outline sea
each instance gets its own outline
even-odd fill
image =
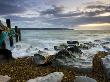
[[[55,48],[53,47],[56,46],[60,44],[65,43],[68,41],[81,41],[79,42],[83,41],[81,42],[91,41],[91,42],[95,40],[105,40],[110,41],[110,31],[108,30],[22,30],[21,32],[22,36],[22,40],[21,42],[29,44],[35,47],[43,48],[47,48],[51,49]]]
[[[7,45],[6,43],[8,49],[12,51],[12,54],[14,58],[16,58],[28,56],[33,56],[36,52],[37,54],[39,50],[45,52],[46,48],[47,49],[49,50],[47,51],[46,52],[52,53],[50,54],[54,54],[57,52],[54,50],[54,46],[59,46],[61,44],[67,44],[67,41],[78,41],[80,43],[86,43],[91,42],[95,44],[98,44],[97,47],[93,47],[87,50],[80,50],[86,55],[84,56],[83,57],[83,58],[87,56],[87,57],[92,56],[98,52],[99,51],[106,51],[106,49],[100,44],[104,43],[109,42],[109,44],[105,44],[109,49],[110,47],[110,31],[108,30],[21,30],[21,41],[17,43],[16,42],[14,37],[14,46],[12,47],[9,46],[9,41],[8,36],[6,41]],[[94,42],[97,41],[99,42]]]

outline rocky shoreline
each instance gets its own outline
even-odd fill
[[[31,47],[26,45],[27,47],[23,46],[25,45],[20,46],[19,44],[16,45],[14,50],[11,52],[14,53],[17,51],[22,53],[24,57],[13,59],[11,55],[10,57],[12,58],[9,60],[9,62],[3,64],[2,62],[0,65],[0,75],[4,75],[3,76],[7,75],[11,78],[9,82],[33,82],[35,81],[30,81],[30,79],[33,80],[34,78],[38,78],[38,79],[50,77],[50,74],[53,78],[54,77],[54,73],[58,75],[60,74],[63,76],[59,79],[63,82],[74,82],[76,78],[76,76],[87,76],[91,78],[92,78],[98,82],[108,82],[110,81],[109,76],[109,55],[109,47],[107,47],[109,44],[109,42],[100,42],[99,40],[95,40],[96,43],[90,42],[79,43],[78,41],[68,41],[67,44],[62,44],[58,46],[56,46],[53,48],[57,51],[49,51],[46,47],[43,51],[36,48],[33,49],[31,45]],[[24,54],[35,54],[32,56],[27,56]],[[20,54],[22,56],[21,54],[17,53],[17,58]],[[54,82],[60,82],[59,80]],[[30,51],[35,51],[31,53],[30,52]],[[22,49],[20,48],[25,47]],[[58,72],[60,73],[55,73]],[[40,82],[39,80],[38,82]],[[45,82],[44,80],[43,82]],[[100,49],[97,49],[98,48]],[[2,59],[2,56],[1,57]],[[56,75],[55,76],[56,78]]]
[[[33,61],[32,57],[21,58],[8,62],[10,63],[0,64],[0,75],[7,75],[12,78],[11,79],[9,82],[26,82],[27,80],[35,78],[40,76],[44,76],[53,72],[63,72],[64,74],[64,76],[62,82],[73,82],[75,80],[75,76],[85,76],[85,75],[95,79],[98,81],[96,82],[109,82],[110,80],[107,80],[106,76],[105,76],[103,68],[101,64],[100,59],[101,58],[105,55],[104,52],[99,52],[97,56],[97,53],[96,56],[94,58],[95,62],[94,60],[94,64],[92,72],[90,73],[79,72],[77,69],[71,68],[73,69],[68,69],[61,67],[54,67],[50,65],[41,66],[37,66]]]

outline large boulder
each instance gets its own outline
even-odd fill
[[[12,78],[10,77],[6,75],[7,76],[0,75],[0,82],[10,82],[8,81]]]
[[[55,73],[51,73],[43,77],[36,77],[38,78],[28,80],[27,82],[61,82],[63,78],[64,74],[61,72],[53,72]]]
[[[73,53],[65,49],[64,49],[60,51],[55,55],[54,61],[53,59],[52,64],[54,66],[69,66],[70,64],[73,65],[76,60],[76,58],[81,54],[75,53]]]
[[[89,77],[83,76],[78,76],[75,80],[74,82],[98,82],[96,80]]]
[[[110,79],[110,55],[106,56],[106,57],[101,59],[102,61],[103,68],[106,75],[107,79]]]
[[[80,71],[83,72],[91,72],[92,70],[92,61],[90,61],[86,59],[82,59],[82,56],[84,56],[80,53],[74,53],[70,50],[64,49],[60,51],[55,55],[55,57],[52,62],[52,66],[55,67],[60,67],[71,68],[75,68]]]
[[[34,62],[38,65],[48,64],[51,63],[51,62],[54,58],[55,52],[51,52],[47,51],[46,52],[44,51],[40,51],[36,54],[34,54],[33,58]]]

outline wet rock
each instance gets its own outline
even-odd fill
[[[36,77],[38,78],[28,80],[27,82],[61,82],[63,78],[64,74],[61,72],[53,72],[55,73],[51,73],[43,77]]]
[[[14,58],[12,56],[12,52],[10,50],[6,49],[0,49],[0,63],[6,63],[10,61],[10,60],[14,60]]]
[[[51,62],[54,58],[54,54],[56,53],[52,53],[51,51],[51,53],[40,51],[39,50],[38,54],[34,54],[33,61],[34,59],[34,61],[37,65],[41,65],[51,63]]]
[[[78,46],[82,49],[87,49],[87,50],[94,47],[97,47],[97,44],[90,42],[85,42],[87,43],[82,43]]]
[[[65,49],[69,46],[68,45],[63,43],[58,46],[54,46],[54,50],[58,51],[64,49]]]
[[[102,46],[103,48],[109,52],[110,52],[110,48],[106,46]]]
[[[96,80],[89,77],[83,76],[78,76],[75,80],[74,82],[98,82]]]
[[[72,55],[73,57],[72,53],[67,50],[66,51],[65,49],[60,51],[55,55],[55,59],[52,61],[52,65],[56,67],[59,66],[57,67],[64,66],[68,66],[69,61],[71,61],[73,64],[75,56],[73,58]]]
[[[53,59],[52,64],[52,65],[56,67],[56,66],[60,66],[58,67],[63,66],[64,66],[68,67],[70,64],[73,65],[74,65],[74,64],[76,57],[80,55],[81,54],[74,53],[74,54],[71,52],[65,49],[60,51],[55,55],[54,61]]]
[[[50,50],[48,48],[44,48],[44,50]]]
[[[106,56],[106,57],[101,59],[102,61],[103,68],[106,75],[107,79],[110,79],[110,55]]]
[[[71,48],[70,50],[64,49],[60,51],[55,55],[55,57],[52,62],[52,66],[55,67],[59,67],[72,68],[72,69],[75,68],[80,71],[83,72],[91,72],[92,70],[92,62],[84,58],[82,58],[82,53],[75,53],[71,51]]]
[[[90,47],[95,47],[95,44],[91,42],[87,42],[89,43],[84,43],[84,44],[89,46]]]
[[[85,50],[85,49],[88,50],[89,48],[89,46],[82,44],[80,44],[79,48]]]
[[[96,54],[95,55],[93,58],[93,67],[96,69],[101,66],[102,63],[101,58],[106,58],[104,57],[108,55],[108,53],[103,51],[100,51]]]
[[[103,45],[110,44],[110,42],[106,41],[108,42],[104,42],[100,44]]]
[[[70,44],[79,45],[79,42],[77,41],[67,41],[67,44]]]
[[[94,40],[94,42],[101,42],[101,40]]]
[[[8,81],[12,78],[8,76],[6,76],[8,75],[4,76],[0,75],[0,82],[10,82]]]
[[[72,52],[73,53],[81,53],[83,52],[79,49],[80,48],[74,45],[73,47],[67,48],[67,50]]]
[[[54,50],[58,51],[59,50],[58,46],[54,46]]]

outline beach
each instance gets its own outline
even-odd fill
[[[65,30],[57,32],[55,31],[57,30],[47,30],[43,31],[43,30],[38,31],[33,30],[33,31],[26,30],[22,30],[22,41],[15,44],[13,48],[11,48],[12,54],[12,56],[16,59],[9,62],[10,63],[0,64],[0,75],[7,75],[12,78],[11,79],[10,82],[26,82],[27,80],[36,78],[40,76],[44,76],[49,74],[53,72],[63,72],[64,76],[62,82],[72,82],[74,81],[76,76],[86,76],[90,77],[94,79],[98,82],[109,82],[108,78],[107,78],[103,68],[103,66],[101,58],[105,58],[108,54],[107,55],[104,53],[109,53],[109,49],[108,51],[105,47],[109,48],[110,41],[109,36],[110,36],[110,32],[108,31],[95,31],[95,34],[94,31],[83,31]],[[58,57],[54,56],[56,57],[56,60],[54,60],[51,62],[43,65],[39,65],[34,61],[33,60],[34,55],[38,53],[40,49],[42,55],[42,53],[45,53],[50,52],[46,55],[54,54],[52,53],[58,53],[67,59],[66,61],[61,58],[60,60],[61,60],[66,64],[63,66],[54,66],[50,63],[52,63],[55,61],[59,63],[57,60]],[[67,41],[79,41],[77,42],[81,45],[79,46],[78,46],[83,54],[74,54],[74,51],[72,55],[76,58],[72,58],[75,59],[71,61],[72,57],[68,57],[68,52],[64,51],[63,54],[59,51],[62,51],[62,47],[58,47],[61,48],[61,49],[56,52],[53,51],[55,51],[54,46],[62,46],[62,45],[59,44],[63,44],[63,47],[66,45],[67,45]],[[63,56],[64,54],[65,54],[65,56]],[[65,53],[67,53],[67,56],[66,54]]]
[[[110,80],[107,80],[106,75],[105,77],[104,72],[102,68],[103,68],[100,63],[97,61],[96,63],[97,65],[100,64],[99,67],[98,65],[96,69],[94,66],[94,70],[92,72],[88,73],[80,72],[76,69],[68,69],[61,67],[56,67],[56,68],[49,65],[45,66],[38,66],[32,61],[32,57],[27,57],[25,58],[21,58],[6,64],[0,64],[0,75],[7,75],[11,77],[11,80],[8,82],[25,82],[30,79],[35,78],[39,76],[44,76],[50,73],[55,72],[63,72],[64,74],[64,76],[62,82],[73,82],[75,80],[75,76],[84,76],[82,75],[86,76],[85,75],[95,79],[98,81],[96,82],[109,82]]]
[[[110,82],[110,0],[54,0],[1,0],[0,5],[0,82]]]

